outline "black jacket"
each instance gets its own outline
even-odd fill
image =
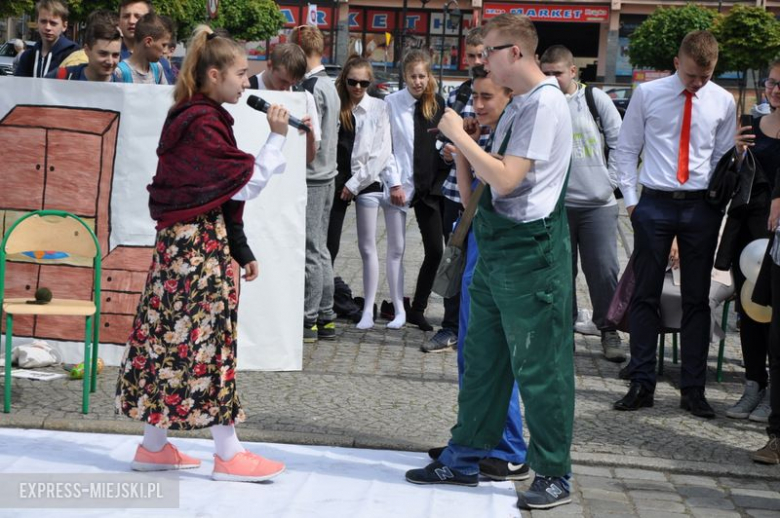
[[[64,60],[72,53],[82,48],[78,44],[70,40],[64,36],[61,36],[54,44],[49,54],[45,58],[41,55],[42,43],[38,42],[33,48],[25,51],[20,58],[19,64],[14,75],[22,77],[45,77],[46,73],[57,69]],[[36,59],[38,62],[37,75],[35,69]]]

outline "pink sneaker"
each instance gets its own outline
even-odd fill
[[[201,461],[182,453],[174,446],[170,443],[168,443],[158,452],[150,452],[141,445],[138,446],[135,457],[131,465],[132,469],[138,471],[156,471],[186,469],[198,468],[201,464]]]
[[[274,461],[267,459],[248,451],[244,451],[235,455],[230,461],[224,461],[218,455],[214,454],[214,469],[212,475],[212,479],[221,481],[254,482],[258,482],[268,480],[280,474],[286,469],[283,463]]]

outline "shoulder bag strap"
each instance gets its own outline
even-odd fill
[[[461,248],[466,237],[477,208],[481,196],[485,187],[484,183],[480,182],[473,192],[456,228],[451,237],[449,244],[456,247]],[[506,134],[498,151],[498,155],[504,155],[512,132],[510,126]]]

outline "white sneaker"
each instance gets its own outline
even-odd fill
[[[759,384],[751,380],[746,380],[743,394],[736,404],[726,411],[726,416],[731,418],[740,419],[745,419],[749,417],[753,411],[757,408],[768,391],[764,390],[759,390]]]
[[[574,331],[584,335],[601,336],[601,332],[592,321],[592,312],[588,309],[579,309],[577,318],[574,324]]]

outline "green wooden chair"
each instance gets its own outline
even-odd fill
[[[95,234],[82,219],[68,212],[53,210],[41,210],[24,215],[13,224],[3,238],[0,247],[0,304],[6,316],[5,366],[4,389],[4,413],[11,413],[11,366],[13,319],[15,315],[36,315],[43,318],[52,315],[80,317],[85,319],[84,362],[82,412],[88,414],[90,392],[95,392],[99,337],[101,262],[101,251]],[[31,299],[17,298],[5,298],[6,262],[9,256],[40,264],[57,264],[65,260],[91,262],[94,274],[92,300],[82,300],[54,298],[46,305],[28,304]],[[55,258],[49,258],[40,251],[56,251]]]

